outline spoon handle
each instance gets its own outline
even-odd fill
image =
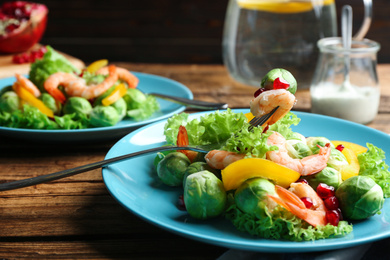
[[[200,148],[187,146],[183,147],[177,146],[164,146],[162,147],[158,147],[127,154],[120,156],[111,158],[85,165],[45,175],[30,178],[26,179],[3,183],[0,184],[0,191],[3,191],[15,189],[22,188],[43,183],[75,175],[92,170],[107,166],[110,164],[123,161],[132,158],[144,155],[146,154],[172,150],[190,150],[198,152],[207,153],[208,151]]]
[[[152,95],[166,100],[181,104],[182,105],[199,109],[206,110],[224,109],[228,108],[228,104],[224,103],[218,103],[208,102],[197,100],[192,100],[184,98],[172,96],[156,93],[147,93],[148,95]]]

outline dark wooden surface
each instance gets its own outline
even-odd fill
[[[79,58],[88,63],[97,59],[106,58],[112,61],[158,63],[183,63],[222,64],[222,57],[221,42],[226,9],[228,0],[198,0],[194,1],[172,0],[148,0],[144,1],[130,0],[66,0],[41,0],[50,10],[47,30],[42,40],[42,44],[48,44],[71,55]],[[373,0],[374,19],[367,38],[377,41],[383,45],[379,57],[379,63],[390,63],[390,19],[389,12],[390,4],[388,0]],[[339,20],[341,7],[346,4],[350,4],[354,11],[354,31],[358,30],[362,22],[363,12],[363,0],[336,0]]]
[[[185,238],[159,228],[142,220],[126,210],[109,194],[102,180],[101,170],[94,170],[89,172],[49,183],[0,193],[0,258],[9,259],[31,258],[51,259],[215,259],[228,249],[211,245]],[[0,181],[12,181],[58,171],[104,159],[106,153],[117,140],[88,144],[77,143],[71,145],[28,142],[0,136]],[[235,83],[228,75],[224,67],[220,65],[181,65],[116,63],[131,70],[159,75],[179,81],[191,89],[196,99],[228,102],[231,108],[247,108],[250,100],[255,89]],[[382,95],[379,115],[369,126],[390,134],[390,65],[380,65],[378,69],[382,90]],[[309,91],[297,91],[298,102],[294,109],[300,111],[310,111]],[[382,248],[386,248],[386,240],[375,243]],[[379,257],[386,257],[380,252],[373,249]]]

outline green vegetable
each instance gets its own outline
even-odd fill
[[[308,181],[310,186],[314,189],[316,189],[319,183],[324,183],[330,186],[333,186],[337,190],[342,181],[340,172],[330,167],[325,167],[321,172],[311,175],[301,177]]]
[[[287,140],[286,143],[286,148],[288,152],[289,156],[295,159],[301,159],[308,156],[312,155],[312,152],[307,144],[305,140],[304,141],[293,139],[291,140]]]
[[[0,98],[0,113],[2,112],[6,112],[11,113],[19,109],[20,103],[19,97],[17,95],[14,91],[8,91],[4,93],[3,93]]]
[[[390,197],[390,173],[388,169],[389,167],[385,161],[385,154],[383,150],[367,142],[368,151],[364,153],[358,155],[358,159],[360,167],[359,175],[371,177],[382,189],[385,197],[386,198]]]
[[[362,220],[370,217],[377,213],[379,213],[383,206],[384,200],[383,196],[383,192],[380,186],[373,181],[370,177],[364,176],[354,176],[342,182],[336,192],[336,196],[339,201],[339,206],[342,211],[343,217],[347,219],[354,220]]]
[[[185,171],[190,164],[191,163],[187,156],[180,152],[173,152],[168,154],[158,163],[157,168],[157,174],[161,181],[167,185],[172,186],[178,186],[182,185]]]
[[[226,193],[223,186],[222,182],[212,173],[208,171],[201,171],[188,176],[186,182],[184,189],[184,194],[183,196],[187,211],[192,217],[199,219],[205,219],[219,216],[223,213],[226,207],[227,199]]]
[[[261,87],[268,89],[273,89],[273,84],[276,78],[281,78],[288,82],[291,85],[286,89],[293,94],[295,94],[297,89],[297,82],[293,75],[288,71],[284,69],[278,68],[275,69],[273,69],[266,74],[263,78],[261,82]]]
[[[341,171],[343,167],[348,165],[348,162],[343,153],[338,150],[332,147],[331,150],[331,152],[328,160],[327,165],[328,166],[337,170],[337,171]]]
[[[145,94],[139,90],[137,89],[129,88],[127,91],[127,92],[123,97],[127,104],[129,110],[136,109],[137,109],[143,106],[143,105],[147,100],[147,98]]]
[[[63,109],[63,113],[66,114],[75,114],[75,119],[79,119],[83,115],[84,115],[88,116],[92,111],[92,107],[89,101],[84,98],[80,97],[70,97],[65,104]]]
[[[123,98],[125,100],[127,108],[127,115],[137,121],[146,119],[153,115],[159,108],[159,104],[154,96],[147,95],[141,92],[140,90],[136,89],[129,88]]]
[[[186,180],[188,176],[194,173],[195,173],[206,170],[213,173],[216,177],[220,179],[221,178],[220,171],[212,168],[205,162],[193,162],[195,163],[191,163],[187,168],[184,173],[183,180],[183,187],[185,187]]]
[[[110,105],[115,108],[118,113],[119,117],[119,121],[123,119],[126,115],[127,110],[127,106],[126,103],[123,98],[120,98],[114,103]]]
[[[119,115],[117,111],[114,107],[110,106],[97,106],[93,108],[91,113],[90,114],[90,124],[95,127],[103,127],[112,126],[118,123],[119,119],[120,119]]]
[[[59,114],[61,111],[61,107],[62,107],[61,103],[56,101],[50,94],[46,93],[42,93],[40,97],[39,95],[39,99],[50,109],[55,113],[53,114]]]
[[[329,143],[332,148],[334,148],[334,146],[329,139],[328,139],[324,137],[307,137],[306,140],[306,142],[309,147],[314,154],[316,154],[318,153],[320,148],[316,145],[322,146],[320,147],[325,147],[325,145]]]
[[[235,202],[238,208],[245,213],[250,214],[254,214],[257,218],[262,219],[268,215],[269,207],[272,209],[277,205],[273,200],[268,198],[267,195],[278,196],[275,191],[275,185],[269,181],[265,179],[261,178],[252,178],[243,183],[236,191],[234,196]]]
[[[42,59],[38,59],[33,63],[31,65],[29,75],[29,79],[42,91],[40,92],[45,92],[43,85],[45,80],[52,74],[59,72],[63,72],[74,73],[78,74],[81,72],[75,66],[62,55],[57,52],[49,46],[46,46],[47,50]]]

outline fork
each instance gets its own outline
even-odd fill
[[[202,153],[208,153],[212,146],[208,145],[202,146],[196,146],[192,147],[188,146],[167,146],[157,147],[123,155],[100,161],[53,173],[21,180],[13,181],[0,184],[0,191],[11,190],[35,185],[68,177],[96,169],[105,167],[111,164],[124,161],[133,158],[152,153],[174,150],[189,150]],[[257,126],[262,125],[274,114],[278,107],[274,108],[270,113],[258,118],[256,117],[249,122],[251,126],[247,129],[250,130]]]

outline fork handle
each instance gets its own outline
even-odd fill
[[[0,184],[0,191],[3,191],[15,189],[22,188],[43,183],[60,179],[96,169],[110,165],[110,164],[120,162],[128,159],[133,158],[147,154],[165,151],[174,150],[190,150],[198,152],[206,153],[208,151],[198,148],[194,147],[190,147],[184,146],[185,147],[177,146],[163,146],[140,151],[123,155],[108,159],[69,169],[45,175],[30,178],[26,179],[8,182]]]
[[[172,96],[168,96],[163,94],[155,93],[148,93],[146,94],[150,95],[164,99],[169,101],[173,101],[182,105],[189,107],[191,107],[204,110],[209,110],[224,109],[228,108],[228,104],[224,103],[219,103],[207,102],[198,100],[194,100],[178,97]]]

